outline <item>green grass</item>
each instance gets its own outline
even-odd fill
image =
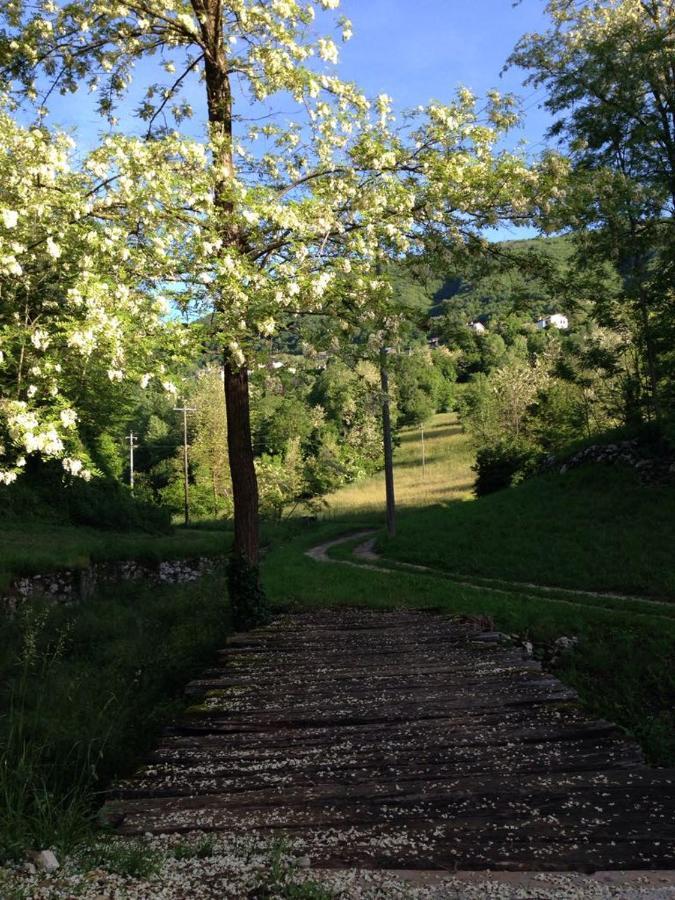
[[[395,457],[395,478],[397,501],[397,536],[392,540],[382,537],[377,544],[381,554],[400,561],[437,568],[474,579],[499,579],[568,589],[642,595],[662,600],[675,600],[675,484],[643,486],[632,469],[595,465],[572,470],[565,475],[549,474],[529,480],[517,487],[474,500],[472,490],[474,475],[471,469],[474,457],[469,438],[463,434],[454,414],[436,416],[426,431],[427,471],[422,471],[419,429],[405,431]],[[347,487],[328,498],[329,508],[325,518],[382,522],[384,517],[384,481],[381,475]]]
[[[534,478],[515,488],[505,490],[468,503],[448,503],[422,509],[404,510],[399,517],[397,536],[393,540],[380,539],[379,548],[386,557],[439,568],[460,574],[584,590],[643,595],[663,600],[675,600],[675,485],[643,486],[633,471],[616,467],[588,466],[561,475],[551,474]]]
[[[66,569],[79,569],[87,567],[90,563],[129,559],[152,562],[164,560],[218,555],[228,551],[230,539],[229,532],[199,528],[191,529],[181,528],[168,535],[153,535],[146,532],[113,532],[78,526],[57,524],[39,521],[11,521],[0,526],[0,589],[7,586],[15,577]]]
[[[430,568],[429,573],[445,580],[449,583],[479,589],[487,589],[493,592],[506,592],[512,594],[568,603],[590,607],[595,607],[675,620],[675,604],[665,603],[657,603],[653,600],[619,595],[584,592],[562,588],[548,587],[505,580],[460,575],[438,568]],[[328,550],[328,556],[332,559],[362,563],[354,554],[356,547],[363,543],[363,538],[339,543]],[[397,572],[403,571],[414,574],[415,564],[401,562],[394,559],[381,556],[377,564],[382,568]],[[384,541],[384,535],[379,536]]]
[[[229,632],[229,616],[223,579],[211,578],[189,586],[169,587],[117,586],[86,602],[70,607],[26,604],[14,618],[0,616],[0,858],[20,857],[26,848],[51,846],[65,851],[92,833],[99,792],[114,778],[126,774],[149,751],[163,725],[184,707],[183,694],[185,683],[206,666]]]
[[[84,845],[78,854],[77,860],[81,868],[88,871],[102,869],[110,873],[133,879],[148,879],[160,872],[162,863],[162,856],[159,852],[148,847],[148,845],[140,841],[108,842],[97,841]]]
[[[449,501],[470,499],[474,478],[471,468],[474,456],[469,438],[462,431],[455,414],[438,414],[425,430],[426,468],[422,468],[422,434],[420,429],[407,429],[403,431],[395,456],[395,474],[397,503],[400,509],[407,509]],[[327,497],[328,509],[325,518],[351,517],[379,513],[384,507],[384,475],[380,474],[347,487]]]

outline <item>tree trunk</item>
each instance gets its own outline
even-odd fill
[[[230,471],[232,481],[234,513],[234,543],[228,567],[228,587],[235,628],[244,629],[266,620],[268,616],[264,595],[260,586],[258,567],[259,558],[258,493],[251,436],[247,365],[237,366],[224,350],[224,379]],[[210,130],[213,143],[213,167],[217,176],[214,187],[214,211],[224,245],[239,246],[241,238],[235,225],[229,187],[234,174],[232,146],[233,126],[232,98],[220,0],[191,0],[201,24],[203,40],[207,48],[204,58],[204,68]],[[216,307],[221,302],[215,297]]]
[[[234,504],[234,536],[233,553],[254,568],[259,564],[258,489],[251,438],[248,373],[245,367],[235,368],[225,359],[224,378],[229,458]]]
[[[393,538],[396,534],[396,514],[395,491],[393,464],[393,447],[391,426],[390,409],[389,383],[387,365],[387,349],[383,347],[380,353],[380,371],[382,395],[382,410],[385,476],[386,506],[386,520],[388,537]]]
[[[228,453],[232,484],[234,515],[234,538],[232,551],[227,570],[228,592],[232,613],[233,623],[236,629],[245,630],[267,622],[269,618],[269,607],[260,583],[258,564],[259,560],[259,498],[251,436],[248,375],[246,367],[232,365],[224,352],[224,386],[227,421]]]
[[[655,350],[651,323],[649,316],[649,304],[644,292],[640,287],[637,302],[643,339],[648,380],[650,392],[650,405],[653,418],[658,422],[661,418],[660,413],[657,357]]]
[[[660,421],[658,362],[650,314],[650,299],[644,287],[648,272],[648,260],[644,252],[639,249],[639,237],[635,223],[631,221],[631,249],[625,259],[620,261],[620,269],[624,278],[624,285],[628,290],[628,295],[635,305],[638,318],[638,332],[643,352],[648,386],[648,410],[650,419]]]

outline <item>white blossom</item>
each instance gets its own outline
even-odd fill
[[[64,457],[61,461],[63,467],[71,476],[77,477],[85,466],[82,461],[76,458]]]
[[[60,411],[60,419],[62,424],[64,428],[70,428],[74,427],[78,419],[76,411],[70,408],[67,408]]]
[[[4,226],[8,229],[12,229],[16,227],[18,222],[18,213],[14,210],[6,209],[2,211],[2,218]]]
[[[52,258],[57,259],[62,255],[62,251],[59,245],[50,237],[46,240],[46,248],[47,252]]]

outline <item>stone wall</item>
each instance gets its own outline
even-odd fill
[[[659,483],[675,477],[675,460],[662,456],[655,456],[636,440],[627,440],[610,444],[592,445],[583,449],[571,457],[563,459],[551,456],[546,459],[541,467],[543,471],[558,470],[562,475],[569,470],[590,463],[600,463],[614,465],[622,465],[635,469],[644,483]]]
[[[45,597],[55,602],[70,603],[89,598],[101,585],[133,581],[144,581],[151,584],[177,584],[193,582],[206,575],[212,574],[224,564],[224,557],[201,557],[193,559],[172,560],[153,563],[131,560],[96,563],[82,569],[68,569],[46,573],[17,577],[0,597],[0,607],[13,612],[22,602],[37,596]]]

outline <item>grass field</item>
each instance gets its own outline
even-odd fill
[[[94,562],[127,559],[154,561],[215,555],[227,552],[230,537],[222,531],[180,528],[170,535],[153,535],[142,532],[116,532],[36,521],[13,522],[0,527],[0,589],[7,586],[14,577],[69,568],[83,568]]]
[[[447,503],[422,509],[405,510],[400,517],[397,536],[392,540],[380,539],[380,550],[388,557],[450,570],[455,573],[579,589],[642,595],[667,600],[675,600],[675,486],[643,486],[633,471],[616,467],[591,466],[570,471],[563,476],[552,474],[532,479],[514,489],[502,491],[468,503]]]
[[[420,430],[405,431],[395,457],[395,477],[398,512],[396,538],[389,540],[383,533],[378,540],[379,551],[388,558],[442,569],[461,576],[530,583],[569,589],[637,594],[665,600],[675,600],[675,485],[642,486],[633,470],[597,465],[531,479],[517,488],[473,499],[472,446],[452,413],[436,417],[426,432],[426,471],[422,470]],[[329,497],[325,519],[369,521],[380,527],[384,516],[384,478],[380,475],[347,487]]]
[[[395,456],[396,498],[400,508],[405,509],[470,498],[474,477],[471,467],[474,455],[468,436],[463,434],[455,414],[442,414],[435,416],[431,426],[424,429],[426,466],[422,466],[422,433],[420,429],[408,429],[403,432]],[[380,474],[347,487],[327,497],[328,507],[325,518],[337,518],[343,516],[367,515],[382,511],[384,502],[384,474]]]

